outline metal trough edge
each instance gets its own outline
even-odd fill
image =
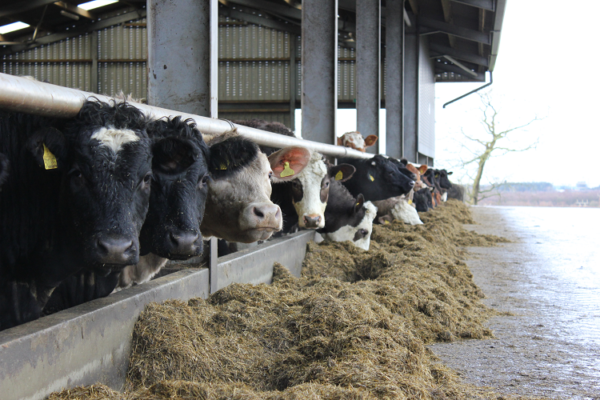
[[[139,315],[149,302],[162,302],[168,299],[186,300],[196,297],[208,298],[211,278],[208,269],[187,269],[79,306],[0,332],[0,395],[3,400],[29,400],[42,399],[55,391],[76,386],[102,383],[118,390],[123,388],[130,354],[133,329]],[[217,279],[217,288],[222,288],[232,283],[271,283],[273,263],[278,262],[287,267],[294,275],[299,276],[306,249],[306,244],[315,237],[315,231],[304,231],[287,237],[273,240],[219,259],[218,268],[212,279]]]

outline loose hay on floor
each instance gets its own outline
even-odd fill
[[[457,338],[486,338],[493,334],[482,323],[495,312],[480,303],[484,293],[472,282],[472,276],[463,260],[462,245],[493,245],[503,239],[465,231],[460,224],[472,221],[467,207],[457,202],[450,202],[445,206],[421,215],[424,225],[412,226],[396,223],[374,227],[370,251],[365,252],[347,243],[309,244],[301,278],[295,278],[281,265],[275,264],[272,285],[233,284],[212,295],[208,300],[172,301],[148,306],[135,326],[126,393],[120,394],[100,385],[57,393],[51,399],[97,398],[94,393],[104,393],[108,399],[446,399],[495,398],[492,394],[462,384],[456,374],[442,365],[424,345],[436,341],[451,341]]]

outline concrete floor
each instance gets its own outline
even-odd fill
[[[600,399],[600,241],[596,232],[600,222],[600,209],[538,208],[512,207],[473,207],[473,216],[478,225],[466,225],[466,229],[507,237],[514,242],[491,248],[469,248],[470,257],[467,262],[474,276],[474,281],[486,294],[485,304],[498,310],[510,312],[515,315],[492,318],[488,324],[496,338],[488,340],[467,340],[429,346],[445,364],[459,372],[466,381],[475,385],[492,387],[501,393],[567,399]]]

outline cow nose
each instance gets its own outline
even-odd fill
[[[135,264],[138,260],[139,254],[133,240],[120,237],[108,237],[104,238],[98,239],[97,244],[98,252],[100,256],[100,262],[104,264]]]
[[[260,221],[264,220],[266,216],[274,216],[275,219],[280,219],[281,211],[279,207],[275,205],[269,204],[263,204],[265,205],[254,206],[252,210],[252,215]]]
[[[414,187],[415,183],[415,181],[412,181],[409,183],[410,187]]]
[[[321,216],[314,214],[310,215],[304,215],[303,220],[304,220],[304,224],[306,228],[317,228],[319,225],[321,220]]]
[[[198,246],[199,232],[176,232],[178,233],[171,232],[169,235],[171,249],[170,253],[180,255],[184,255],[191,256],[195,255],[198,251]]]

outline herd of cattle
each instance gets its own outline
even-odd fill
[[[214,237],[230,242],[252,243],[301,229],[316,229],[325,240],[348,241],[368,251],[373,223],[386,223],[396,218],[411,224],[421,223],[417,211],[424,212],[438,205],[455,189],[447,178],[451,173],[377,155],[368,159],[341,158],[335,166],[318,153],[299,146],[277,149],[261,147],[233,132],[214,136],[202,135],[193,122],[180,117],[152,120],[126,101],[106,103],[91,99],[85,103],[76,118],[58,120],[18,113],[0,112],[0,330],[5,329],[151,279],[169,260],[182,260],[203,254],[203,240]],[[339,138],[339,143],[362,151],[378,139],[372,135],[365,139],[356,131]],[[282,124],[257,120],[235,121],[235,123],[290,136],[294,133]],[[453,197],[462,198],[459,190]]]

